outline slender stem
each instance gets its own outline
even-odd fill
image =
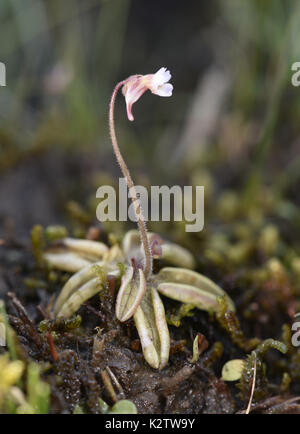
[[[100,374],[106,390],[109,394],[114,404],[115,403],[117,402],[117,397],[114,389],[109,376],[106,370],[104,370],[100,372]]]
[[[151,275],[152,271],[152,254],[150,244],[148,240],[146,224],[143,216],[139,199],[138,199],[135,187],[128,168],[121,154],[117,139],[115,130],[114,113],[115,100],[118,92],[120,88],[124,85],[125,81],[120,81],[116,86],[112,94],[109,109],[109,126],[111,139],[113,148],[115,155],[127,184],[130,194],[134,208],[137,219],[137,223],[144,252],[144,271],[147,279]]]

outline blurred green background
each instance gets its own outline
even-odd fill
[[[172,98],[162,99],[148,93],[134,107],[135,123],[127,122],[124,98],[119,95],[116,116],[120,146],[137,182],[147,185],[205,184],[207,203],[213,207],[218,200],[230,216],[239,201],[244,206],[239,218],[250,215],[253,204],[277,203],[276,214],[299,229],[299,208],[300,138],[299,133],[300,89],[291,85],[292,63],[300,60],[300,3],[296,0],[229,0],[196,1],[164,0],[0,0],[0,61],[6,64],[8,86],[0,88],[0,218],[1,237],[12,231],[20,237],[27,236],[32,224],[64,223],[69,201],[75,201],[86,210],[94,207],[96,189],[102,183],[115,182],[120,175],[111,150],[107,124],[109,98],[115,83],[134,73],[153,73],[163,66],[171,70],[174,93]]]

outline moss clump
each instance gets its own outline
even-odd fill
[[[229,310],[227,302],[226,297],[223,296],[218,299],[219,305],[219,310],[217,313],[217,319],[222,327],[228,332],[231,338],[233,343],[234,343],[246,352],[258,345],[259,339],[254,338],[250,339],[246,339],[240,325],[240,323],[234,311]]]
[[[240,390],[242,399],[247,400],[250,395],[255,369],[256,371],[256,379],[254,395],[254,400],[259,400],[266,396],[268,392],[268,380],[266,374],[266,366],[263,360],[266,353],[269,349],[275,349],[279,351],[284,354],[288,351],[287,346],[282,342],[272,339],[267,339],[257,346],[257,348],[251,352],[251,354],[247,356],[246,363],[240,380],[237,386]]]
[[[40,225],[36,225],[32,228],[31,233],[31,237],[32,249],[34,257],[39,268],[44,268],[43,251],[45,247],[45,236],[43,227]]]

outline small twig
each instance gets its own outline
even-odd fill
[[[116,286],[116,277],[111,275],[108,275],[107,278],[107,282],[110,294],[113,296],[115,292]]]
[[[105,388],[113,402],[116,403],[117,401],[117,397],[115,391],[113,387],[109,376],[106,370],[102,370],[100,374]]]
[[[115,375],[112,371],[108,365],[106,368],[106,369],[109,374],[115,385],[118,390],[119,394],[122,398],[123,399],[125,398],[125,394],[123,389],[121,385]]]
[[[195,366],[187,365],[189,366],[185,366],[181,369],[172,377],[167,377],[162,379],[161,383],[161,387],[163,391],[173,390],[180,384],[191,376],[195,370]]]
[[[100,318],[101,321],[104,321],[105,319],[105,315],[100,311],[94,308],[94,307],[87,303],[84,303],[83,305],[85,308],[86,309],[95,315],[99,318]]]
[[[50,332],[48,333],[47,334],[47,340],[49,345],[52,358],[55,363],[58,359],[58,353],[54,344],[52,336]]]
[[[37,332],[33,323],[29,317],[24,307],[20,301],[17,297],[15,293],[10,292],[6,293],[11,300],[13,305],[17,311],[21,320],[28,326],[28,330],[32,339],[35,343],[38,348],[41,349],[42,347],[42,342],[40,336]]]
[[[45,310],[44,309],[41,305],[38,305],[36,308],[36,309],[41,315],[44,319],[49,319],[46,314]]]
[[[287,400],[284,400],[282,396],[273,396],[273,397],[265,399],[264,401],[261,401],[253,405],[252,410],[258,411],[262,411],[262,413],[266,413],[270,414],[276,413],[276,414],[281,412],[281,411],[285,412],[293,410],[299,410],[300,406],[296,404],[300,399],[300,397],[294,397]],[[241,413],[243,412],[238,412]]]
[[[50,298],[49,302],[45,310],[46,318],[51,319],[49,318],[53,318],[52,308],[53,308],[54,303],[55,299],[55,295],[53,294]]]
[[[254,364],[254,371],[252,383],[251,392],[249,402],[247,408],[245,412],[245,414],[249,414],[251,409],[252,402],[254,393],[256,380],[257,364],[256,354],[255,353]]]
[[[295,402],[300,401],[300,396],[296,396],[298,397],[291,398],[285,401],[284,400],[284,404],[291,404]]]
[[[101,337],[101,328],[100,330],[94,337],[93,341],[92,360],[93,363],[97,364],[97,361],[98,357],[102,352],[104,347],[105,341],[105,337]]]

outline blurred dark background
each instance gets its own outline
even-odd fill
[[[300,60],[300,3],[296,0],[230,0],[195,1],[165,0],[0,0],[0,61],[6,64],[7,86],[0,88],[0,217],[1,236],[12,230],[21,237],[26,236],[32,225],[65,222],[68,201],[77,201],[85,209],[94,209],[96,188],[102,183],[114,183],[120,174],[110,146],[107,122],[109,97],[116,82],[136,73],[153,73],[163,66],[171,70],[174,89],[173,98],[159,98],[149,93],[134,105],[135,123],[127,122],[124,98],[119,96],[116,115],[120,146],[137,182],[147,185],[174,184],[205,185],[208,200],[226,193],[224,200],[230,208],[233,195],[251,203],[259,196],[265,202],[270,194],[281,199],[281,213],[299,217],[299,200],[298,189],[300,168],[299,103],[300,89],[291,85],[291,64]]]

